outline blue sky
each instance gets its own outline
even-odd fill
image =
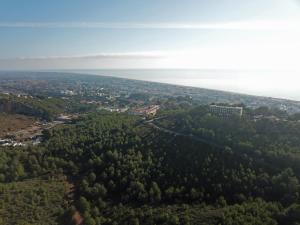
[[[296,0],[163,0],[97,0],[53,0],[49,1],[33,0],[0,0],[0,69],[44,69],[109,68],[212,68],[216,69],[225,68],[245,68],[249,69],[266,68],[298,68],[295,58],[299,58],[300,42],[299,28],[300,2]]]

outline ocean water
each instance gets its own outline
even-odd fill
[[[228,91],[247,94],[272,97],[279,98],[283,98],[295,100],[300,100],[300,72],[292,71],[271,71],[253,70],[249,71],[243,70],[222,70],[178,69],[148,69],[120,70],[122,69],[114,70],[69,70],[69,72],[73,72],[118,77],[132,79],[165,83],[212,89]]]

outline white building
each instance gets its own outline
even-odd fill
[[[243,114],[243,107],[224,106],[212,105],[210,105],[210,112],[218,116],[225,117],[229,117],[233,115],[237,115],[241,117]]]

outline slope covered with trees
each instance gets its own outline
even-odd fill
[[[74,184],[74,200],[61,217],[71,224],[79,221],[73,215],[81,215],[85,224],[129,224],[234,224],[295,224],[300,221],[299,188],[300,171],[298,167],[299,141],[299,125],[291,122],[264,120],[255,122],[248,118],[231,118],[224,120],[209,114],[205,108],[197,108],[192,110],[176,112],[161,120],[155,120],[155,124],[186,135],[177,135],[154,128],[137,117],[120,114],[106,113],[89,114],[81,118],[73,124],[63,125],[46,132],[47,141],[40,146],[21,150],[3,149],[0,154],[1,165],[0,170],[1,182],[6,183],[39,177],[50,179],[57,174],[66,175],[70,183]]]
[[[65,99],[53,97],[49,98],[44,96],[24,96],[8,95],[0,94],[0,113],[15,114],[19,114],[34,117],[45,120],[52,120],[60,114],[63,113],[70,113],[77,112],[79,113],[88,111],[93,109],[96,107],[85,105],[80,103],[75,99]]]

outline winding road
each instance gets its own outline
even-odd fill
[[[217,148],[225,149],[225,147],[214,142],[207,140],[203,138],[198,137],[192,134],[186,134],[178,132],[165,128],[159,126],[154,123],[154,121],[166,118],[167,117],[160,117],[149,120],[147,120],[143,123],[150,126],[153,128],[161,131],[172,135],[177,136],[187,137],[193,140],[207,144]]]

